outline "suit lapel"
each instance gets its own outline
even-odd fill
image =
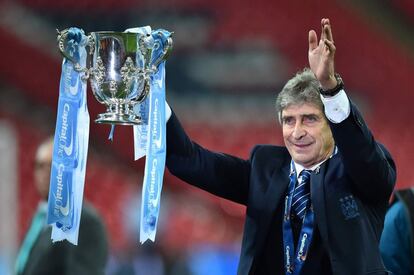
[[[256,253],[255,257],[258,257],[258,252],[262,250],[266,238],[268,234],[269,227],[273,217],[272,216],[276,214],[276,209],[279,204],[281,199],[283,199],[288,185],[290,181],[289,176],[290,165],[289,167],[290,160],[275,169],[271,177],[271,181],[264,197],[264,211],[260,218],[258,225],[257,236],[256,234],[257,242]],[[315,218],[318,228],[325,244],[329,244],[326,218],[325,201],[325,196],[324,181],[329,160],[321,165],[320,169],[311,176],[311,197],[312,203],[315,213]],[[329,247],[325,248],[329,251]]]
[[[264,209],[263,213],[260,218],[259,223],[257,234],[257,246],[256,253],[261,250],[267,235],[271,221],[272,221],[272,216],[275,215],[276,209],[279,204],[280,200],[284,198],[285,193],[290,180],[288,176],[289,174],[289,162],[281,167],[277,167],[273,173],[271,179],[270,184],[266,193],[264,197]]]
[[[320,169],[313,174],[311,178],[311,199],[313,207],[315,214],[315,219],[319,230],[324,242],[328,244],[328,238],[326,218],[325,205],[325,197],[324,180],[326,172],[327,166],[329,160],[321,165]]]

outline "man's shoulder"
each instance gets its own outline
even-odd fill
[[[404,217],[405,214],[406,216],[406,210],[404,205],[402,201],[396,201],[389,209],[387,212],[387,215],[390,217],[400,219]]]
[[[398,232],[404,232],[404,234],[407,232],[411,232],[409,217],[409,213],[408,210],[402,201],[396,201],[390,208],[387,212],[385,217],[384,224],[385,227],[392,228]]]
[[[258,144],[260,145],[255,145],[252,150],[251,154],[252,158],[254,156],[266,156],[268,155],[276,157],[289,155],[289,153],[286,147],[282,146],[271,145],[265,144]]]
[[[268,145],[257,145],[252,149],[250,157],[251,162],[257,162],[261,163],[264,162],[268,162],[270,161],[272,163],[277,162],[281,162],[290,161],[290,156],[288,151],[286,147],[282,146]]]
[[[82,210],[80,225],[79,234],[79,245],[81,246],[94,247],[98,247],[103,246],[102,248],[106,247],[107,237],[107,230],[104,222],[99,213],[96,209],[92,204],[85,202],[87,203],[83,203]]]
[[[81,224],[80,228],[81,230],[85,228],[96,228],[94,229],[101,228],[105,228],[104,223],[102,218],[100,214],[95,207],[91,204],[87,202],[84,202],[82,206],[81,220]]]

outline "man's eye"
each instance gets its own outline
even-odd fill
[[[287,125],[290,125],[294,124],[294,119],[289,117],[283,119],[283,123]]]
[[[319,119],[315,116],[308,116],[304,117],[304,122],[307,123],[312,123],[317,121]]]

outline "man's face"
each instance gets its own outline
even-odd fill
[[[40,196],[44,199],[47,199],[49,190],[50,177],[53,146],[52,142],[49,142],[40,146],[36,154],[35,161],[34,173],[35,179],[35,184]]]
[[[334,146],[334,140],[328,123],[322,111],[316,105],[309,103],[305,103],[297,105],[291,105],[285,108],[282,112],[282,126],[284,142],[292,158],[296,163],[300,164],[306,168],[310,168],[314,165],[324,160],[332,154]]]

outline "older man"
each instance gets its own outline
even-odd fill
[[[32,220],[32,222],[23,242],[16,260],[15,273],[18,275],[22,274],[27,275],[55,275],[59,274],[88,275],[103,275],[105,269],[108,251],[108,242],[105,228],[100,217],[94,208],[85,202],[82,208],[78,247],[65,241],[52,243],[51,236],[52,227],[46,224],[47,201],[49,190],[50,172],[53,148],[53,139],[49,138],[42,143],[38,148],[35,158],[35,169],[34,173],[36,188],[41,198],[36,212]]]
[[[255,146],[248,161],[225,154],[212,152],[190,141],[173,112],[167,124],[167,166],[172,173],[187,182],[219,196],[246,205],[246,218],[238,274],[342,274],[346,275],[373,274],[387,274],[382,262],[378,246],[388,200],[395,183],[395,165],[390,155],[382,145],[376,142],[355,105],[348,99],[341,79],[334,69],[335,48],[329,19],[321,19],[322,32],[319,42],[315,31],[309,31],[309,61],[310,69],[306,69],[289,80],[275,101],[286,147],[265,145]]]

